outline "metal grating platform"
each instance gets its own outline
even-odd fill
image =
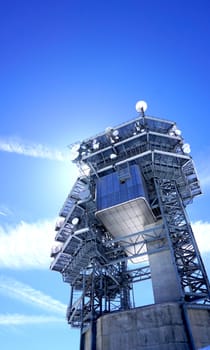
[[[107,230],[111,233],[114,238],[122,238],[121,244],[125,246],[126,255],[130,256],[137,255],[135,254],[146,252],[146,246],[141,244],[144,240],[143,236],[141,236],[141,231],[144,231],[147,225],[154,223],[156,219],[149,205],[145,198],[138,198],[97,212],[96,213],[96,217],[103,223]],[[147,259],[144,254],[138,258],[132,259],[133,262],[137,263]],[[140,233],[136,236],[132,236],[132,234],[136,233]],[[131,238],[125,238],[123,237],[131,235]]]

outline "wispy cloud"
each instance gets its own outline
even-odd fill
[[[28,315],[16,314],[0,314],[0,326],[13,326],[24,325],[35,324],[52,323],[65,322],[65,319],[59,318],[60,317],[50,316],[41,315],[39,316]]]
[[[54,228],[56,219],[52,219],[33,223],[21,222],[17,226],[0,227],[0,268],[21,269],[48,269],[51,262],[50,253],[51,248],[54,244],[54,239],[55,233]],[[192,224],[194,233],[201,253],[205,253],[210,252],[210,241],[209,237],[210,227],[210,222],[205,222],[199,221]]]
[[[1,216],[5,216],[5,217],[9,215],[12,215],[12,212],[9,208],[2,204],[0,204],[0,214]]]
[[[0,293],[5,295],[8,297],[17,299],[24,303],[28,303],[35,306],[48,312],[57,314],[64,315],[66,311],[66,305],[57,300],[56,300],[40,291],[35,289],[28,285],[20,282],[14,279],[5,277],[0,275]]]
[[[11,138],[7,140],[0,138],[0,151],[19,154],[32,157],[38,158],[42,158],[60,161],[64,161],[68,159],[68,154],[67,152],[65,153],[55,149],[51,149],[48,147],[41,144],[29,143],[23,143],[23,142],[19,140],[11,139]]]
[[[208,174],[202,173],[200,179],[201,187],[204,188],[209,188],[210,186],[210,175]]]
[[[197,169],[198,175],[199,181],[200,179],[201,188],[204,190],[209,190],[210,188],[210,174],[209,176],[210,170],[210,149],[208,146],[207,148],[200,151],[197,155],[195,164]]]
[[[210,238],[209,240],[210,234],[210,223],[208,222],[196,221],[198,222],[193,223],[192,226],[199,249],[201,253],[210,253]]]
[[[27,223],[23,221],[15,226],[8,226],[5,228],[0,226],[0,268],[15,268],[13,269],[36,268],[41,269],[48,268],[51,262],[50,255],[51,246],[53,245],[55,233],[54,230],[55,223],[55,219],[51,220],[47,220],[33,223]]]
[[[49,314],[47,315],[36,315],[12,314],[0,314],[0,326],[13,326],[35,324],[64,322],[65,320],[66,305],[48,295],[47,295],[40,291],[35,289],[28,285],[20,282],[14,279],[5,277],[6,276],[0,276],[0,293],[10,298],[15,299],[23,303],[26,303],[43,310]]]

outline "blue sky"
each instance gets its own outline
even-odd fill
[[[69,298],[69,287],[63,283],[60,275],[49,270],[50,260],[49,255],[54,236],[54,225],[58,212],[76,178],[76,170],[69,161],[67,145],[97,133],[111,126],[136,117],[135,104],[138,99],[145,99],[149,105],[147,114],[176,121],[186,141],[191,145],[192,155],[198,171],[204,195],[195,199],[188,211],[208,273],[210,274],[210,216],[209,212],[210,190],[210,119],[209,115],[210,105],[209,87],[210,83],[210,8],[209,1],[119,0],[106,1],[86,0],[29,0],[2,0],[0,6],[0,93],[1,97],[0,110],[1,127],[0,132],[0,303],[0,333],[1,343],[3,350],[38,349],[56,349],[60,346],[70,349],[79,349],[79,331],[70,329],[65,321],[65,311]],[[142,295],[142,302],[147,299]]]

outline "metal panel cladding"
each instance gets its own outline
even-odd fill
[[[101,210],[107,208],[120,204],[139,197],[146,197],[146,195],[142,179],[138,165],[131,165],[112,173],[98,179],[96,187],[96,202],[97,210]]]

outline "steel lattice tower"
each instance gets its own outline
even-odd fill
[[[73,145],[70,152],[80,170],[80,174],[68,196],[59,214],[59,219],[56,225],[56,240],[58,244],[52,251],[51,269],[62,274],[64,282],[69,283],[71,287],[70,301],[67,311],[67,320],[71,326],[81,328],[82,335],[88,327],[92,330],[91,349],[96,349],[94,334],[97,320],[102,315],[116,311],[132,309],[135,305],[131,297],[134,284],[151,278],[155,303],[178,302],[185,306],[189,304],[210,305],[210,288],[208,278],[185,209],[188,204],[192,202],[193,198],[201,193],[198,177],[190,153],[189,145],[185,143],[174,122],[145,115],[145,104],[141,101],[138,117],[113,128],[107,128],[104,132]],[[85,347],[81,335],[81,350]]]

